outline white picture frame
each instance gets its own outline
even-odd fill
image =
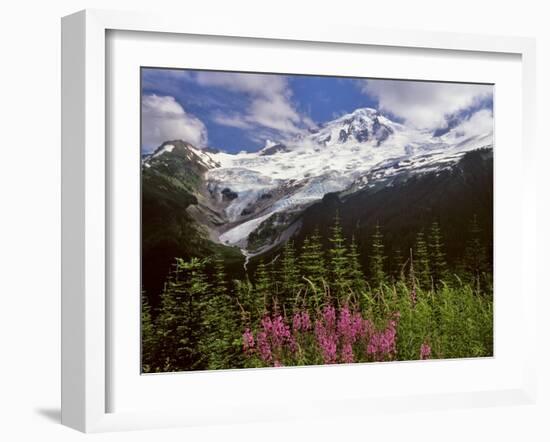
[[[94,10],[87,10],[62,18],[62,348],[62,424],[86,432],[93,432],[246,421],[341,414],[364,414],[375,409],[389,411],[531,403],[536,398],[534,341],[535,321],[523,319],[521,324],[525,345],[519,357],[523,366],[521,380],[514,379],[507,388],[450,393],[432,393],[424,395],[389,395],[385,397],[342,397],[337,404],[332,400],[317,402],[308,409],[295,408],[290,412],[278,406],[258,412],[254,403],[249,404],[250,416],[242,415],[246,408],[238,408],[240,415],[208,413],[199,410],[192,415],[180,410],[110,412],[107,400],[111,386],[108,375],[110,360],[108,337],[110,314],[107,296],[109,230],[107,226],[110,197],[109,193],[106,121],[109,116],[106,74],[107,52],[106,37],[108,31],[131,31],[186,35],[197,35],[299,42],[331,43],[412,49],[421,48],[445,51],[467,51],[479,54],[488,53],[512,54],[521,57],[522,93],[520,158],[523,174],[528,174],[535,160],[535,42],[526,38],[383,30],[309,24],[298,26],[250,22],[246,26],[197,19],[183,23],[176,17]],[[533,180],[527,180],[522,190],[521,266],[522,276],[521,294],[522,318],[535,318],[537,292],[530,274],[534,272],[535,228],[535,192]],[[286,377],[298,374],[287,371]]]

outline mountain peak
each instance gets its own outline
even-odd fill
[[[219,163],[212,159],[213,152],[206,149],[201,149],[196,147],[190,143],[180,140],[173,140],[171,141],[167,141],[160,145],[154,152],[143,159],[143,164],[147,167],[151,167],[152,163],[158,161],[163,160],[163,162],[171,158],[178,158],[195,162],[207,170],[213,168],[220,167]]]
[[[379,116],[380,114],[378,110],[373,108],[366,107],[364,108],[360,108],[356,109],[352,112],[343,115],[335,120],[333,121],[338,121],[351,119],[358,118],[373,118]]]
[[[325,146],[332,146],[340,144],[346,144],[350,142],[363,144],[369,142],[378,147],[394,133],[398,125],[382,115],[378,110],[366,107],[367,108],[359,108],[334,120],[327,123],[315,136],[316,141]]]

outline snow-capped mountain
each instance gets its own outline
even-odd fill
[[[232,154],[198,149],[190,144],[179,141],[166,142],[142,161],[144,170],[165,169],[173,173],[186,162],[194,163],[194,171],[200,179],[190,180],[188,190],[196,197],[196,203],[188,207],[187,211],[207,232],[210,239],[221,244],[239,247],[245,256],[259,254],[279,244],[299,227],[300,214],[308,207],[330,193],[350,194],[377,185],[391,185],[393,179],[399,176],[438,171],[452,166],[468,151],[485,147],[492,147],[493,131],[486,128],[477,132],[467,125],[458,125],[439,137],[434,136],[433,131],[419,130],[393,121],[374,109],[363,108],[333,120],[312,133],[281,142],[269,142],[258,152]],[[173,165],[176,158],[179,165]]]

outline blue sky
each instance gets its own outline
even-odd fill
[[[376,107],[395,120],[442,134],[457,121],[468,117],[480,109],[492,108],[492,86],[449,83],[422,82],[294,75],[283,75],[147,68],[142,68],[142,151],[150,152],[167,140],[183,139],[201,147],[207,146],[231,152],[259,150],[268,141],[284,141],[361,107]]]

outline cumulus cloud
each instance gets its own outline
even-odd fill
[[[493,126],[494,122],[493,117],[493,112],[488,109],[481,109],[470,116],[452,130],[452,134],[457,138],[462,138],[466,139],[473,136],[489,134],[493,131]]]
[[[312,120],[298,111],[292,101],[292,92],[285,77],[276,75],[209,72],[199,72],[196,76],[196,82],[201,85],[219,87],[231,91],[245,94],[248,98],[247,108],[242,112],[229,115],[216,114],[213,119],[220,124],[246,129],[258,126],[278,132],[283,136],[300,134],[306,128],[314,127]]]
[[[446,126],[447,117],[461,110],[469,108],[492,96],[492,87],[488,85],[407,81],[393,80],[364,80],[359,83],[362,92],[378,100],[379,108],[405,120],[406,123],[419,128],[434,129]]]
[[[205,126],[199,119],[192,115],[185,112],[184,108],[171,96],[158,96],[153,94],[143,96],[142,101],[142,148],[147,152],[153,150],[164,142],[170,140],[180,139],[188,142],[200,147],[205,146],[207,142],[207,131]]]

